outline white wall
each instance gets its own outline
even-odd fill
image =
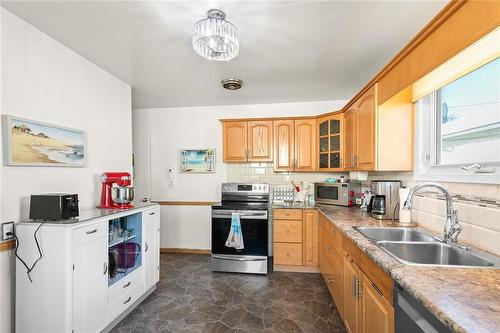
[[[131,171],[132,158],[131,91],[130,87],[4,9],[1,9],[1,95],[1,113],[83,130],[87,132],[87,166],[83,168],[39,167],[12,167],[2,166],[1,171],[1,210],[2,222],[27,218],[29,195],[44,192],[70,192],[79,194],[81,208],[89,208],[98,204],[99,190],[98,175],[104,171]],[[13,288],[12,281],[8,277],[12,275],[13,261],[11,252],[1,252],[0,263],[2,269],[0,276],[0,332],[8,332],[13,330],[12,310],[13,298],[10,292]]]
[[[222,133],[220,119],[227,118],[314,115],[340,109],[347,101],[323,101],[320,102],[222,106],[152,109],[138,109],[133,111],[133,130],[135,162],[135,181],[137,198],[148,197],[150,192],[152,200],[181,201],[218,201],[220,197],[220,184],[227,181],[227,165],[222,162]],[[178,248],[210,249],[210,207],[162,206],[161,247]],[[179,174],[180,164],[179,156],[180,150],[189,148],[216,148],[216,172],[212,174]],[[168,168],[174,168],[175,177],[172,183],[168,176]]]

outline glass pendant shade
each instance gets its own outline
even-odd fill
[[[192,42],[195,52],[201,56],[210,60],[221,61],[228,61],[236,57],[239,51],[239,38],[238,29],[232,24],[225,20],[225,15],[221,10],[213,9],[207,12],[207,18],[199,21],[194,25],[193,32]]]

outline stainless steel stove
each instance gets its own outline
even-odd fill
[[[212,206],[212,271],[245,273],[268,274],[268,248],[269,188],[269,184],[252,184],[224,183],[221,190],[222,194],[222,202]],[[243,238],[244,248],[240,250],[226,246],[225,243],[230,231],[232,212],[239,213]]]

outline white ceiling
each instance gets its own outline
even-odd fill
[[[343,99],[349,99],[375,74],[445,5],[447,1],[67,1],[1,1],[4,7],[133,87],[133,104],[135,108],[207,105],[248,104]],[[211,62],[195,54],[191,45],[192,24],[206,16],[206,10],[216,7],[225,11],[228,19],[240,29],[240,52],[237,58],[227,63]],[[238,91],[227,91],[220,87],[220,79],[235,77],[244,80],[244,87]]]

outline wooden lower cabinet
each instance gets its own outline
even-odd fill
[[[357,279],[360,274],[360,270],[359,269],[352,259],[346,256],[344,260],[344,270],[343,274],[344,288],[344,298],[343,296],[344,303],[343,305],[344,309],[344,313],[343,320],[346,327],[347,332],[352,333],[359,332],[360,313],[360,307],[358,301],[358,296],[357,292],[358,288],[358,284]]]
[[[274,264],[278,265],[293,266],[318,267],[319,259],[319,243],[318,239],[319,235],[318,226],[318,211],[315,209],[275,209],[273,222],[274,248]]]
[[[360,332],[367,333],[375,332],[384,333],[394,333],[394,309],[391,304],[387,301],[378,288],[366,275],[361,272],[361,303],[361,316],[360,320],[361,326]]]
[[[343,315],[343,254],[341,242],[341,239],[334,236],[340,232],[321,213],[319,218],[320,230],[320,270],[324,278],[333,300],[342,318]]]
[[[362,333],[394,333],[394,310],[392,306],[383,295],[381,291],[363,272],[356,264],[353,259],[346,255],[344,262],[344,313],[343,320],[348,332],[353,333],[359,332]]]
[[[303,210],[303,218],[302,222],[303,230],[302,234],[303,236],[303,265],[308,266],[317,267],[319,260],[319,243],[318,238],[319,234],[318,225],[318,212],[316,209],[310,210]]]
[[[351,241],[321,213],[319,213],[319,267],[329,291],[348,332],[353,333],[394,333],[394,310],[390,300],[392,296],[392,281],[388,275],[370,259]]]

